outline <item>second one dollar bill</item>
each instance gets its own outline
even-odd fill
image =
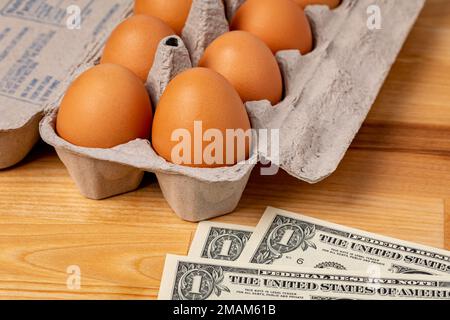
[[[450,282],[448,277],[444,277],[421,275],[387,275],[379,277],[371,277],[355,272],[344,272],[333,270],[298,270],[294,268],[231,262],[189,257],[184,257],[168,255],[167,257],[158,299],[167,300],[275,300],[284,299],[307,300],[330,300],[347,299],[358,300],[399,299],[404,300],[411,299],[418,300],[427,299],[446,300],[450,299]]]

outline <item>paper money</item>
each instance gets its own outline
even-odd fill
[[[194,239],[190,247],[189,256],[194,257],[230,261],[235,261],[239,258],[249,239],[253,232],[254,228],[245,226],[208,222],[201,222],[198,226]]]
[[[276,266],[249,264],[188,257],[181,257],[168,255],[167,257],[158,299],[167,300],[257,300],[301,299],[305,300],[316,299],[387,299],[391,300],[400,299],[412,299],[416,300],[425,299],[450,299],[450,282],[448,278],[423,275],[390,275],[382,277],[372,277],[354,272],[343,273],[335,270],[305,270]]]
[[[450,252],[362,231],[273,208],[268,208],[242,253],[240,261],[277,266],[290,266],[300,270],[304,268],[347,270],[358,270],[362,272],[378,273],[417,274],[442,275],[450,276]]]

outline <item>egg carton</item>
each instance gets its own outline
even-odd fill
[[[362,124],[375,100],[380,89],[408,34],[424,4],[424,0],[344,0],[337,9],[331,10],[324,6],[311,6],[306,9],[314,33],[315,49],[309,54],[302,57],[298,51],[279,51],[276,56],[283,74],[285,85],[285,100],[272,107],[268,101],[248,102],[246,106],[254,129],[277,129],[280,133],[280,146],[279,167],[301,180],[311,183],[319,182],[334,172]],[[84,148],[75,146],[60,138],[55,131],[58,101],[49,107],[40,125],[40,132],[43,139],[54,147],[83,195],[93,199],[101,199],[134,190],[139,186],[144,172],[155,173],[165,198],[177,215],[186,220],[197,221],[213,218],[233,211],[238,204],[255,164],[259,161],[276,161],[265,151],[271,148],[260,148],[254,144],[249,160],[230,167],[208,169],[179,166],[166,161],[155,153],[149,141],[140,139],[109,149]],[[205,49],[214,39],[228,30],[228,22],[243,1],[229,0],[223,4],[221,0],[195,0],[181,37],[168,37],[160,43],[153,67],[146,84],[155,107],[166,85],[174,76],[196,64]],[[381,10],[382,30],[370,30],[367,25],[367,7],[377,5]],[[65,83],[66,87],[74,77],[100,57],[98,53],[84,60],[82,67],[73,72]]]

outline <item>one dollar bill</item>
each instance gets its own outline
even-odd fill
[[[318,299],[361,299],[368,300],[387,299],[391,300],[400,299],[404,300],[411,299],[417,300],[424,299],[450,299],[450,282],[448,278],[423,275],[392,275],[377,277],[371,277],[355,272],[348,272],[344,273],[334,270],[301,270],[294,268],[243,263],[167,255],[167,257],[158,298],[164,300],[268,300],[286,299],[305,300]]]
[[[441,275],[450,276],[450,252],[362,231],[273,208],[268,208],[246,246],[241,256],[240,261],[267,265],[296,267],[296,271],[302,268],[346,270],[369,272],[408,274]]]

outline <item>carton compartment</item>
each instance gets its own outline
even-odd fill
[[[132,191],[138,188],[144,176],[144,171],[128,166],[101,160],[94,159],[68,151],[63,148],[55,148],[60,159],[64,164],[79,190],[81,194],[87,198],[95,200],[99,200]]]
[[[0,131],[0,169],[4,169],[13,166],[23,160],[39,139],[39,132],[38,125],[43,116],[43,113],[39,113],[34,116],[23,126],[17,129]]]
[[[174,175],[161,172],[156,173],[159,184],[165,198],[174,212],[181,218],[188,221],[195,222],[209,219],[229,213],[235,210],[241,198],[243,192],[247,184],[251,171],[250,169],[241,180],[234,181],[206,182],[197,180],[197,179],[179,174]]]

